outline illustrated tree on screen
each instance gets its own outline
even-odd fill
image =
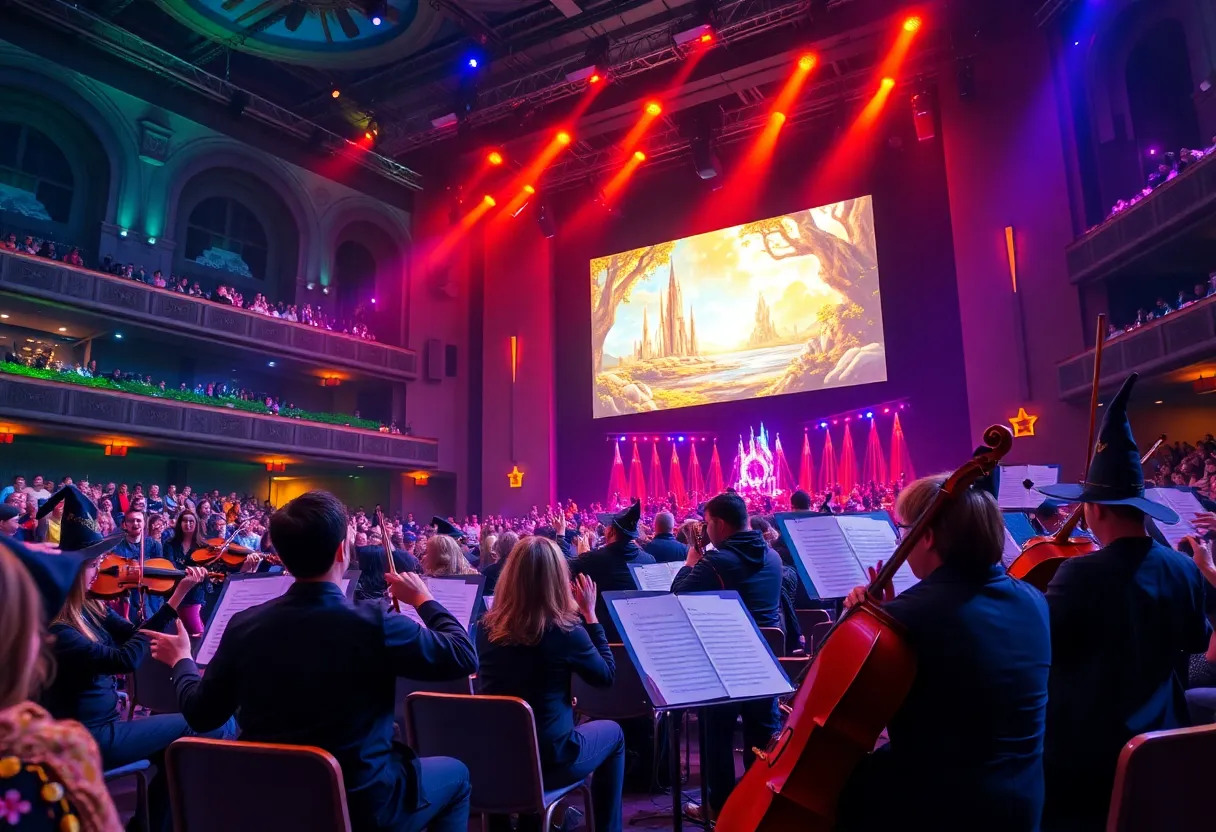
[[[675,244],[674,241],[592,260],[591,265],[593,367],[596,374],[602,370],[604,343],[615,322],[617,309],[621,303],[627,303],[633,286],[641,279],[656,269],[668,264]]]
[[[786,373],[768,388],[769,394],[819,388],[835,370],[841,374],[840,382],[870,355],[881,354],[882,329],[872,204],[868,198],[845,200],[832,206],[831,215],[845,231],[847,240],[819,228],[809,210],[742,225],[740,237],[757,237],[768,256],[776,261],[812,255],[820,262],[820,279],[844,298],[846,303],[838,307],[823,307],[818,316],[818,330],[808,341],[804,353],[792,362]]]

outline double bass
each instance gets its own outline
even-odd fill
[[[1010,429],[997,424],[984,431],[985,452],[979,453],[951,475],[868,586],[864,600],[843,613],[810,664],[792,700],[789,719],[765,751],[756,749],[757,757],[729,797],[715,825],[719,832],[826,832],[834,827],[838,799],[854,769],[873,748],[911,689],[918,661],[901,625],[881,608],[877,599],[942,510],[993,469],[1013,445]]]

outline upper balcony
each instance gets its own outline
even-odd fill
[[[1066,249],[1067,266],[1071,281],[1076,284],[1104,280],[1119,274],[1150,273],[1166,268],[1172,271],[1186,270],[1188,260],[1200,255],[1195,264],[1202,269],[1212,250],[1212,237],[1203,227],[1216,216],[1216,153],[1211,153],[1137,203],[1108,219],[1079,238]]]
[[[405,382],[418,378],[417,352],[279,319],[150,286],[137,282],[40,258],[0,250],[0,291],[38,301],[70,306],[129,323],[253,349],[271,356],[282,356],[327,369],[345,370],[389,380]]]
[[[1186,370],[1216,354],[1216,294],[1142,326],[1120,333],[1104,342],[1100,383],[1103,392],[1116,390],[1127,375],[1136,372],[1148,377],[1147,382],[1190,382],[1203,372],[1188,374]],[[1081,402],[1090,395],[1094,364],[1094,349],[1059,362],[1057,368],[1061,400]]]

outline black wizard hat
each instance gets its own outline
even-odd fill
[[[447,520],[438,516],[432,516],[431,525],[435,527],[437,534],[451,537],[457,540],[463,540],[465,537],[465,533]]]
[[[999,464],[994,464],[991,471],[985,476],[979,479],[974,483],[973,487],[988,492],[995,500],[999,495],[1000,472],[1000,468]],[[984,454],[989,453],[992,449],[985,445],[979,445],[972,454],[974,459]]]
[[[617,531],[632,539],[638,536],[637,528],[641,512],[639,500],[633,500],[630,506],[616,513],[603,513],[597,515],[597,519],[602,525],[615,527]]]
[[[48,623],[56,617],[62,609],[77,577],[88,558],[83,558],[75,553],[53,554],[29,549],[14,539],[0,535],[0,545],[13,553],[31,575],[41,598],[44,623]]]
[[[1132,433],[1126,410],[1128,400],[1138,375],[1133,373],[1125,381],[1121,389],[1107,405],[1090,465],[1084,482],[1077,484],[1066,483],[1039,487],[1039,491],[1045,495],[1069,502],[1133,506],[1158,521],[1169,524],[1177,523],[1180,517],[1170,508],[1144,497],[1145,483],[1139,452]]]
[[[62,502],[64,507],[61,523],[60,542],[60,552],[73,552],[83,560],[90,560],[108,552],[124,538],[121,532],[103,538],[97,520],[97,508],[75,485],[69,484],[64,486],[49,498],[39,509],[36,516],[40,519],[50,513],[55,506]]]

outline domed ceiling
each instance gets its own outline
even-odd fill
[[[388,0],[383,5],[365,0],[156,0],[157,4],[184,25],[213,40],[224,43],[234,49],[271,59],[320,67],[355,68],[374,66],[407,56],[430,43],[440,32],[445,21],[427,0]],[[381,16],[373,16],[368,10],[384,8]]]

